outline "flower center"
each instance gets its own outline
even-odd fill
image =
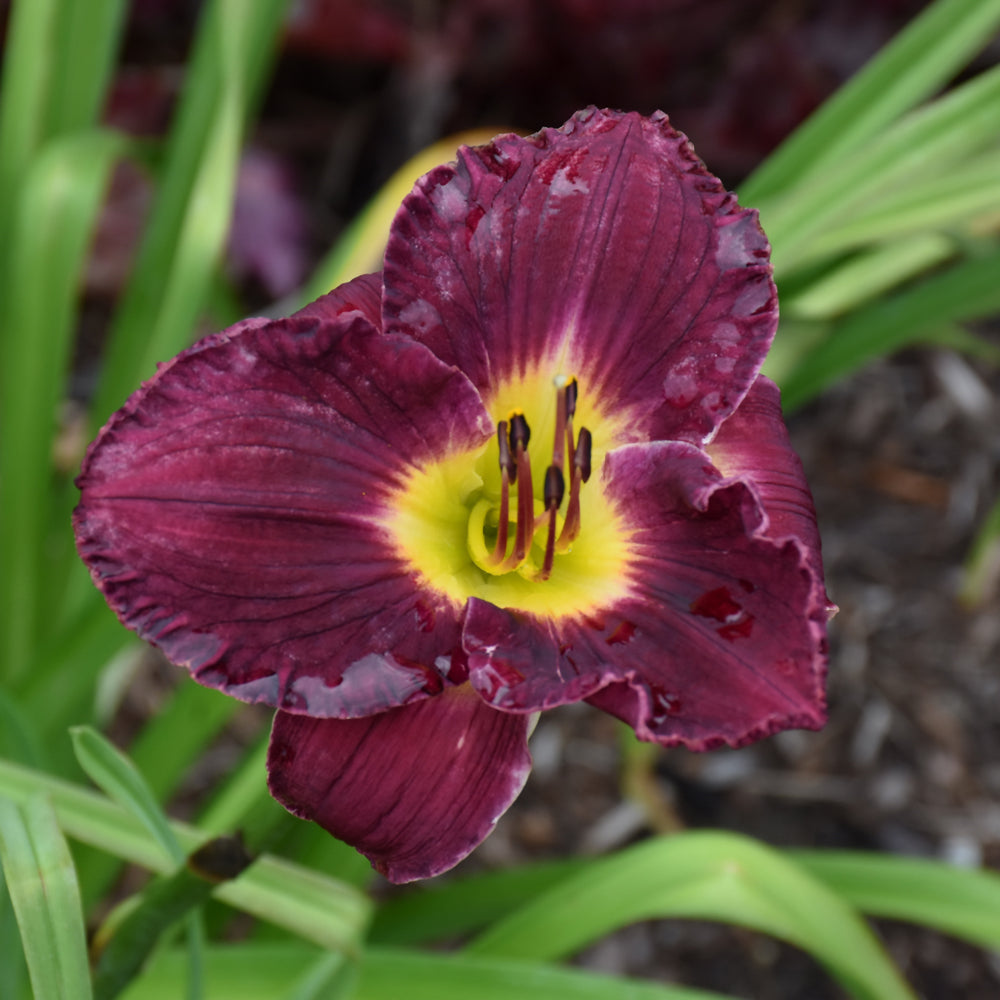
[[[392,536],[399,553],[425,583],[460,605],[473,596],[502,607],[555,617],[591,613],[626,595],[630,588],[628,567],[633,558],[624,519],[596,480],[584,486],[603,459],[603,447],[618,434],[618,425],[604,416],[579,390],[576,379],[548,374],[537,372],[501,384],[487,404],[496,421],[496,436],[472,452],[448,455],[410,473],[379,519]]]
[[[537,581],[549,580],[556,554],[567,552],[581,531],[580,487],[590,478],[592,443],[591,432],[584,427],[574,436],[573,421],[579,387],[575,378],[556,377],[556,414],[552,460],[545,470],[541,513],[536,515],[531,463],[528,450],[531,430],[522,411],[515,411],[497,424],[498,462],[500,474],[500,495],[496,505],[490,497],[481,498],[470,516],[468,541],[470,554],[478,567],[495,576],[524,567],[536,535],[541,534],[545,539],[541,565],[530,572],[530,578]],[[569,496],[561,527],[557,532],[559,514],[566,492],[567,473],[570,481]],[[516,517],[511,521],[510,490],[517,485]],[[492,550],[486,551],[490,533],[493,537]],[[513,542],[509,545],[512,526],[514,530]]]

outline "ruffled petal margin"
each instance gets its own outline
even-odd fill
[[[527,138],[505,134],[486,146],[460,149],[457,164],[439,167],[420,181],[395,218],[385,260],[385,329],[410,334],[428,345],[439,358],[466,371],[489,405],[498,385],[539,371],[578,376],[583,394],[598,400],[602,411],[620,416],[621,440],[675,439],[701,443],[739,403],[758,371],[777,326],[776,295],[768,262],[770,248],[753,211],[741,209],[661,112],[651,117],[590,109],[576,115],[559,130],[547,129]]]
[[[354,313],[331,323],[310,315],[269,323],[256,319],[205,340],[166,365],[114,415],[88,453],[80,478],[81,500],[74,517],[79,550],[98,586],[123,622],[202,682],[245,700],[318,716],[351,717],[370,714],[435,693],[452,679],[452,655],[458,646],[460,606],[420,585],[382,527],[385,503],[416,464],[480,445],[493,430],[470,382],[414,342],[380,334]]]
[[[532,711],[583,698],[627,721],[642,739],[703,749],[725,744],[736,747],[784,728],[817,728],[824,722],[825,616],[815,615],[818,582],[807,565],[802,544],[795,538],[769,540],[757,497],[745,482],[724,481],[704,452],[683,443],[656,443],[619,448],[606,458],[602,484],[631,531],[630,594],[596,615],[566,618],[554,623],[471,600],[463,628],[463,643],[469,657],[470,680],[488,702],[507,711]]]
[[[312,820],[368,857],[375,868],[395,883],[435,876],[457,864],[484,840],[523,787],[532,764],[527,746],[530,717],[491,710],[467,685],[459,685],[415,705],[356,720],[321,720],[280,712],[275,716],[268,759],[269,785],[272,795],[295,815]]]
[[[734,414],[722,425],[717,435],[705,449],[716,467],[727,477],[739,478],[752,483],[768,519],[767,536],[773,539],[795,538],[801,543],[805,557],[820,584],[817,593],[824,615],[835,611],[836,607],[827,597],[822,586],[823,574],[820,537],[813,499],[799,458],[792,446],[782,415],[780,389],[770,380],[760,375]]]

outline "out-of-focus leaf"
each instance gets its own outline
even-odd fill
[[[788,409],[803,405],[828,385],[854,371],[873,359],[914,343],[933,342],[939,330],[949,335],[953,324],[993,315],[1000,310],[1000,249],[994,249],[983,255],[962,260],[908,289],[875,301],[833,325],[825,339],[811,350],[781,381],[784,406]]]
[[[853,905],[873,916],[905,921],[933,928],[994,951],[1000,951],[1000,875],[992,871],[959,868],[931,860],[862,852],[834,851],[793,851],[789,856]]]
[[[280,859],[265,854],[237,880],[218,886],[214,897],[245,912],[271,922],[328,949],[356,955],[370,919],[371,903],[364,895],[345,883]],[[156,872],[169,873],[175,866],[170,856],[148,832],[142,822],[107,798],[39,771],[28,769],[0,759],[0,794],[20,803],[41,789],[50,796],[61,826],[67,835]],[[191,852],[206,839],[204,833],[186,824],[171,821],[170,828],[185,852]]]
[[[111,167],[127,148],[124,138],[108,131],[84,132],[50,142],[30,166],[23,180],[8,239],[9,258],[0,278],[0,339],[4,361],[0,368],[0,425],[6,430],[0,460],[0,673],[14,686],[27,672],[42,629],[42,608],[59,597],[47,591],[59,584],[46,575],[45,543],[51,507],[52,443],[56,430],[57,406],[64,390],[72,340],[74,306],[83,261]]]
[[[52,808],[44,797],[32,794],[21,807],[6,799],[0,799],[0,859],[20,931],[35,1000],[90,1000],[91,994],[81,902],[73,862]]]
[[[615,929],[637,921],[667,916],[714,920],[749,927],[783,939],[807,951],[858,1000],[913,1000],[913,995],[863,920],[844,900],[783,855],[759,843],[732,833],[700,832],[658,838],[595,861],[491,927],[465,950],[469,954],[548,961],[570,955]]]
[[[807,182],[814,173],[836,165],[847,153],[862,146],[913,107],[936,92],[966,65],[990,40],[1000,22],[1000,3],[995,0],[939,0],[932,4],[801,126],[741,187],[746,204],[756,204],[790,186]]]
[[[721,994],[534,963],[451,954],[426,954],[375,947],[366,949],[360,967],[360,978],[351,1000],[552,1000],[731,1000]],[[211,1000],[284,1000],[284,990],[318,954],[299,945],[244,945],[210,948],[206,956],[206,988]],[[158,957],[152,968],[123,995],[121,1000],[175,1000],[182,983],[183,968],[179,956],[169,951]]]

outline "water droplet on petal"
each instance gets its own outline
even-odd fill
[[[662,691],[654,690],[652,694],[651,713],[651,721],[654,726],[660,725],[670,717],[675,717],[680,714],[682,707],[682,701],[677,694]]]

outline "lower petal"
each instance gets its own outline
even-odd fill
[[[420,702],[361,720],[325,720],[278,712],[274,721],[268,763],[270,791],[294,815],[314,821],[367,856],[374,867],[395,883],[435,876],[457,864],[484,840],[523,787],[531,766],[527,745],[530,717],[493,711],[466,684]]]

